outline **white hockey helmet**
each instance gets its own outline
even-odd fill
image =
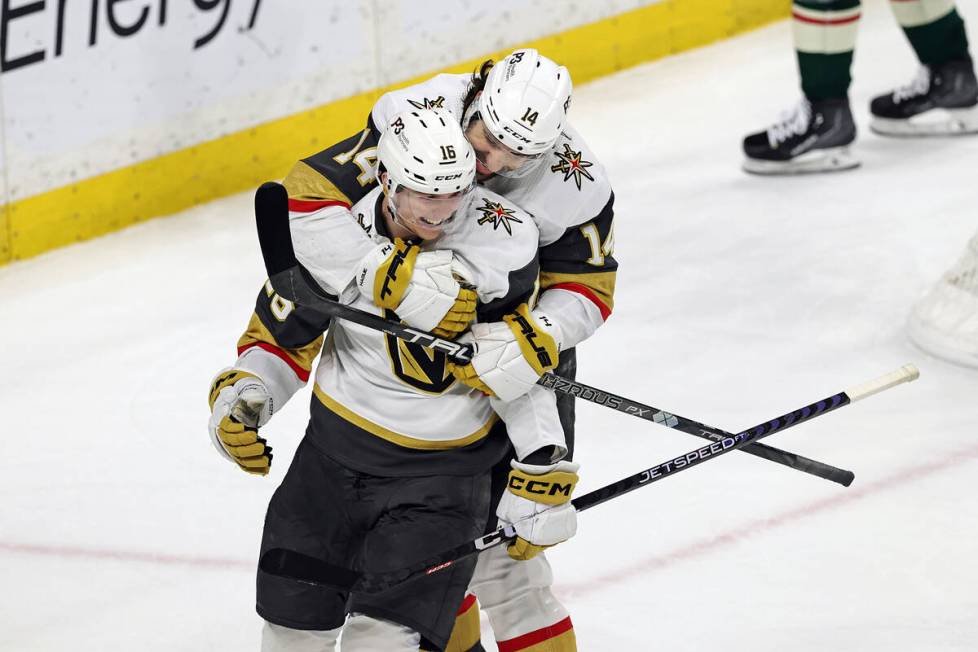
[[[417,225],[429,230],[440,228],[451,220],[462,200],[474,186],[475,172],[475,155],[458,122],[450,113],[442,109],[416,109],[395,114],[388,122],[378,142],[377,155],[378,180],[382,171],[387,173],[383,188],[394,219],[412,229]]]
[[[531,156],[545,153],[554,145],[565,124],[572,91],[572,82],[568,70],[531,48],[514,51],[491,69],[478,103],[480,115],[488,132],[500,143],[517,153]]]

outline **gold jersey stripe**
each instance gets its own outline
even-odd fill
[[[419,450],[449,450],[463,447],[476,442],[486,437],[499,418],[494,412],[484,425],[474,432],[462,438],[447,440],[425,440],[398,433],[376,424],[357,414],[325,393],[317,383],[314,387],[314,394],[325,407],[345,420],[366,431],[399,446]]]
[[[332,182],[303,161],[299,161],[293,167],[283,181],[289,198],[305,201],[340,201],[350,205],[354,203]]]
[[[568,273],[555,273],[542,271],[540,275],[540,282],[541,292],[556,285],[566,283],[583,285],[592,291],[605,305],[609,311],[614,309],[614,294],[616,279],[616,272],[601,272],[576,274]]]
[[[307,345],[297,348],[287,348],[278,343],[275,337],[261,321],[256,313],[253,313],[245,332],[239,339],[237,343],[238,350],[256,343],[264,343],[269,344],[284,352],[297,366],[307,372],[311,371],[312,365],[319,353],[323,343],[323,336],[321,335]]]

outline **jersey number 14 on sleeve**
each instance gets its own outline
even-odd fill
[[[614,230],[613,223],[609,230],[608,236],[603,244],[597,227],[593,222],[580,227],[581,232],[587,240],[590,246],[591,254],[586,262],[591,265],[596,266],[603,266],[605,261],[605,257],[613,255],[614,249]]]

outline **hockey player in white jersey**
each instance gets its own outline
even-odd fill
[[[304,215],[322,223],[322,247],[332,252],[329,272],[351,278],[374,246],[352,219],[338,219],[336,208],[349,208],[375,184],[370,170],[381,128],[395,112],[413,108],[442,108],[452,113],[465,129],[466,136],[476,150],[478,182],[525,208],[540,230],[540,296],[530,316],[536,326],[550,334],[561,349],[557,373],[573,379],[576,369],[575,345],[589,337],[611,315],[617,265],[613,256],[613,194],[605,170],[566,118],[572,87],[569,71],[532,49],[516,50],[496,65],[487,60],[475,75],[438,75],[425,82],[386,94],[376,104],[363,131],[297,163],[285,179],[293,215]],[[545,558],[534,549],[513,555],[527,561],[515,562],[498,548],[480,557],[474,589],[488,614],[499,645],[513,651],[543,645],[554,651],[576,650],[573,627],[567,611],[551,594],[552,574]],[[472,334],[482,351],[472,365],[455,370],[461,379],[507,397],[526,391],[545,368],[533,366],[532,356],[519,356],[507,327],[498,323],[477,325]],[[451,650],[480,650],[478,608],[471,594],[462,604]],[[458,313],[440,323],[438,309],[405,321],[413,326],[451,332],[466,316]],[[509,230],[511,221],[503,209],[484,201],[477,204],[485,222],[500,230]],[[573,450],[574,398],[559,396],[558,406],[569,449]],[[421,276],[408,284],[408,295],[435,297],[431,285]],[[439,300],[443,306],[457,300],[459,289],[447,285]]]
[[[454,379],[445,355],[348,322],[330,321],[307,307],[285,301],[269,286],[260,296],[234,366],[219,373],[211,387],[211,435],[219,451],[248,472],[267,474],[273,456],[257,432],[306,381],[328,325],[329,335],[316,372],[309,427],[286,476],[268,505],[261,550],[284,546],[340,565],[380,572],[395,570],[483,534],[491,510],[490,470],[514,449],[511,476],[524,479],[501,497],[494,511],[502,522],[515,524],[520,550],[555,544],[573,535],[577,519],[568,497],[555,507],[539,503],[518,487],[532,479],[576,482],[577,464],[558,461],[567,449],[553,394],[538,386],[509,400],[489,397]],[[327,292],[360,309],[398,319],[400,310],[433,314],[441,322],[472,309],[480,321],[511,324],[516,348],[535,346],[556,359],[557,345],[545,332],[533,330],[527,306],[538,278],[538,230],[528,213],[484,188],[474,188],[475,157],[457,122],[445,111],[415,110],[393,115],[378,147],[380,184],[351,208],[374,245],[352,280],[331,271],[318,244],[329,234],[328,220],[295,213],[290,223],[297,255]],[[332,650],[342,627],[344,651],[445,649],[475,563],[472,559],[440,573],[379,593],[344,593],[259,572],[257,608],[264,620],[263,652]],[[417,283],[422,272],[433,287],[455,287],[454,299],[432,313],[434,301],[410,300],[407,280]],[[484,220],[479,205],[494,205],[505,222]]]

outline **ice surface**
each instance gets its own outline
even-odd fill
[[[922,379],[767,440],[771,444],[851,469],[857,480],[849,490],[743,454],[733,454],[583,514],[577,539],[552,551],[558,593],[570,608],[582,650],[955,651],[978,650],[978,374],[928,357],[909,345],[902,325],[911,303],[951,264],[978,224],[978,139],[886,140],[867,132],[869,96],[912,78],[915,60],[885,3],[866,5],[851,89],[864,167],[854,172],[799,178],[756,178],[740,172],[739,138],[773,120],[798,97],[788,23],[598,81],[577,90],[572,119],[610,169],[617,195],[617,255],[621,263],[615,315],[580,352],[580,380],[728,430],[744,428],[914,361]],[[0,461],[0,650],[200,651],[257,650],[260,622],[253,610],[253,567],[264,508],[304,428],[308,394],[299,395],[264,431],[277,450],[271,478],[257,479],[239,472],[213,452],[205,433],[207,385],[213,373],[234,359],[234,345],[263,277],[248,195],[243,194],[0,270],[1,406],[4,448]],[[700,445],[696,439],[584,403],[578,407],[578,460],[582,462],[582,492]],[[977,40],[978,1],[960,4]]]

